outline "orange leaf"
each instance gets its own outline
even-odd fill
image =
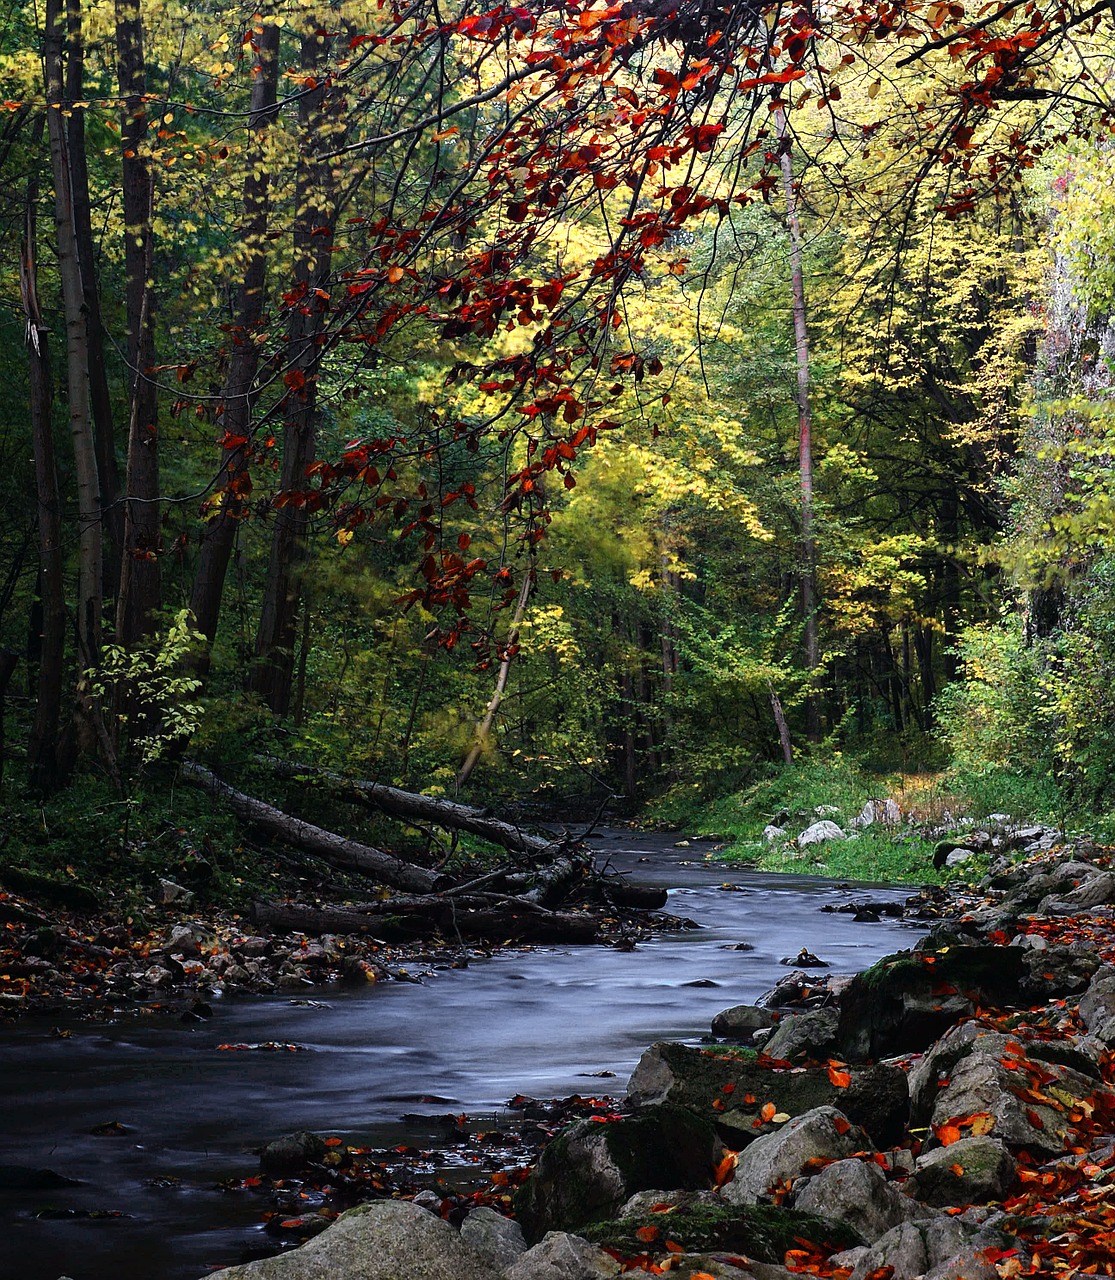
[[[402,268],[398,266],[393,266],[387,270],[387,281],[392,284],[398,283],[403,278],[404,272]]]
[[[851,1076],[848,1071],[839,1069],[830,1063],[828,1067],[828,1076],[831,1083],[837,1088],[848,1088],[851,1083]]]
[[[645,1243],[649,1243],[658,1239],[660,1234],[660,1230],[657,1226],[651,1225],[636,1228],[635,1234],[636,1238]]]
[[[950,1167],[950,1170],[956,1177],[962,1177],[965,1171],[963,1165],[955,1161]]]
[[[722,1186],[731,1176],[737,1164],[737,1157],[735,1153],[728,1153],[718,1164],[715,1171],[715,1186]]]
[[[760,1113],[761,1119],[765,1122],[770,1122],[777,1113],[777,1107],[771,1102],[764,1103]]]
[[[951,1124],[946,1124],[935,1129],[936,1135],[942,1144],[946,1146],[951,1145],[961,1139],[962,1133],[958,1126]]]
[[[843,1136],[849,1132],[851,1128],[850,1122],[842,1116],[838,1115],[832,1120],[839,1136]]]
[[[324,1145],[328,1147],[336,1147],[342,1145],[342,1139],[338,1137],[331,1137],[324,1140]]]

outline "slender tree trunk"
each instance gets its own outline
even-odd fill
[[[120,482],[115,450],[115,433],[106,364],[106,343],[96,270],[85,134],[85,109],[71,105],[64,123],[68,146],[74,228],[86,319],[90,401],[103,527],[104,585],[110,592],[115,591],[119,580],[124,521],[120,500]],[[67,36],[65,55],[65,98],[70,105],[85,99],[84,46],[81,0],[65,0]]]
[[[802,261],[802,238],[794,186],[791,147],[784,112],[780,109],[775,112],[779,142],[781,170],[790,245],[792,300],[797,376],[797,400],[799,415],[799,469],[800,473],[802,550],[801,597],[805,631],[805,659],[810,674],[816,672],[820,665],[817,623],[816,574],[816,550],[813,527],[813,464],[812,460],[809,346]],[[811,691],[806,702],[809,741],[814,743],[820,742],[820,721],[817,694]]]
[[[779,696],[772,686],[768,686],[770,702],[783,754],[784,762],[788,766],[793,764],[793,751],[790,733]]]
[[[307,488],[307,471],[315,455],[322,340],[329,306],[327,299],[336,216],[334,162],[318,157],[339,147],[344,136],[345,102],[338,92],[324,89],[322,72],[329,50],[329,36],[316,28],[302,40],[301,71],[323,86],[299,99],[300,143],[294,234],[295,270],[287,338],[287,409],[284,420],[281,495],[289,495]],[[257,636],[252,685],[277,716],[289,713],[292,692],[297,623],[307,551],[308,510],[304,502],[285,502],[277,508],[272,536],[268,570]]]
[[[534,581],[533,566],[527,566],[505,642],[495,687],[486,709],[484,716],[477,727],[473,744],[456,777],[457,791],[464,787],[482,756],[488,742],[506,687],[513,658],[518,649],[518,640],[520,629]]]
[[[127,326],[127,357],[130,383],[128,448],[121,563],[116,618],[117,639],[129,648],[152,631],[161,600],[160,561],[160,490],[157,427],[157,386],[152,372],[155,361],[154,317],[152,292],[154,181],[145,151],[148,134],[144,32],[138,0],[115,0],[118,81],[122,100],[121,127]]]
[[[49,330],[43,321],[38,303],[36,258],[38,185],[33,170],[27,188],[24,240],[21,253],[20,276],[29,361],[31,426],[38,519],[39,595],[36,659],[35,711],[28,744],[28,759],[31,789],[43,794],[60,782],[57,751],[64,673],[65,631],[64,583],[61,544],[61,518],[52,426],[52,383],[49,355]],[[34,148],[41,143],[44,122],[39,118],[33,133]]]
[[[270,204],[269,167],[266,151],[267,130],[276,115],[279,29],[267,9],[263,16],[251,101],[250,138],[242,201],[241,241],[244,251],[243,275],[230,342],[231,347],[222,397],[223,410],[220,421],[223,428],[221,463],[214,496],[220,502],[203,535],[191,600],[195,624],[210,646],[216,634],[227,571],[238,524],[246,514],[250,486],[249,461],[252,411],[251,399],[259,362],[259,325],[263,314],[266,271],[266,237]],[[201,664],[208,666],[208,653]]]
[[[85,300],[76,229],[70,147],[75,136],[68,131],[63,113],[63,18],[60,0],[47,0],[44,43],[49,141],[54,179],[59,273],[65,318],[68,412],[74,454],[78,512],[78,584],[76,631],[78,646],[79,689],[84,681],[84,671],[97,663],[100,651],[102,620],[102,516],[99,477],[90,408],[89,348]],[[80,30],[75,31],[71,18],[70,44],[80,40]]]

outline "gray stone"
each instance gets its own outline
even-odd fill
[[[723,1203],[716,1192],[708,1190],[688,1191],[664,1191],[656,1189],[648,1189],[635,1194],[620,1208],[617,1218],[644,1216],[652,1212],[657,1206],[665,1205],[680,1209],[686,1209],[704,1206],[716,1206]]]
[[[1108,872],[1102,872],[1090,878],[1067,892],[1054,893],[1039,903],[1038,914],[1075,914],[1097,906],[1115,903],[1115,874]]]
[[[812,824],[803,831],[797,838],[798,847],[803,848],[833,840],[843,840],[847,839],[846,833],[835,823],[826,819]]]
[[[770,1101],[778,1111],[796,1117],[823,1105],[836,1106],[852,1121],[864,1127],[878,1146],[888,1146],[901,1140],[909,1113],[909,1092],[906,1074],[896,1063],[849,1068],[850,1084],[842,1089],[833,1083],[827,1067],[807,1067],[792,1071],[779,1070],[739,1056],[661,1041],[645,1051],[628,1085],[629,1101],[642,1108],[667,1101],[687,1108],[710,1121],[734,1148],[772,1131],[774,1125],[761,1119],[761,1104]]]
[[[787,838],[787,833],[785,829],[776,825],[771,824],[764,827],[761,836],[762,842],[767,845],[772,845]]]
[[[925,1242],[921,1231],[912,1223],[903,1223],[888,1232],[863,1254],[855,1264],[850,1280],[862,1280],[878,1268],[891,1267],[891,1280],[912,1280],[924,1274],[929,1265]]]
[[[709,1189],[721,1148],[712,1126],[689,1110],[664,1104],[628,1118],[605,1124],[583,1121],[573,1124],[545,1148],[532,1175],[515,1196],[516,1213],[529,1240],[538,1240],[545,1232],[576,1228],[610,1216],[637,1191],[660,1187],[668,1189]]]
[[[923,1215],[926,1211],[887,1181],[877,1163],[860,1159],[844,1159],[831,1164],[809,1180],[792,1202],[796,1209],[847,1224],[853,1228],[869,1243],[873,1243],[897,1225]]]
[[[171,931],[164,948],[168,953],[185,956],[195,956],[200,953],[201,947],[199,932],[189,925],[176,925]]]
[[[835,1047],[835,1040],[839,1017],[839,1010],[832,1007],[813,1010],[783,1018],[772,1035],[764,1044],[764,1052],[773,1059],[791,1060],[797,1057],[827,1058]]]
[[[260,1173],[268,1177],[281,1178],[292,1175],[305,1168],[307,1164],[320,1161],[326,1153],[325,1141],[318,1135],[304,1130],[273,1140],[262,1149],[260,1157]]]
[[[460,1231],[461,1239],[473,1249],[479,1257],[497,1270],[501,1270],[511,1265],[527,1251],[527,1245],[520,1224],[485,1206],[480,1206],[473,1209],[465,1219]]]
[[[856,828],[863,829],[878,822],[888,826],[896,826],[900,824],[902,816],[899,805],[890,797],[884,800],[874,799],[868,800],[859,814],[852,820],[851,825]]]
[[[926,1274],[923,1280],[999,1280],[999,1271],[986,1257],[986,1245],[963,1250],[952,1258],[933,1267]]]
[[[159,903],[164,906],[175,905],[186,907],[193,899],[193,893],[174,881],[164,878],[159,878]]]
[[[715,1016],[711,1025],[712,1035],[729,1039],[750,1040],[754,1031],[775,1026],[775,1019],[770,1010],[751,1005],[737,1005],[722,1011]]]
[[[754,1141],[739,1156],[734,1176],[721,1190],[722,1198],[731,1204],[754,1204],[771,1197],[775,1191],[800,1174],[811,1160],[833,1161],[845,1158],[857,1151],[873,1149],[870,1137],[833,1107],[823,1106],[788,1121],[778,1130]]]
[[[620,1265],[602,1250],[580,1237],[562,1232],[548,1232],[540,1242],[526,1252],[502,1273],[502,1280],[607,1280],[621,1273]]]
[[[495,1273],[446,1222],[423,1209],[402,1201],[379,1201],[357,1207],[342,1215],[327,1231],[292,1252],[212,1273],[206,1280],[494,1280]]]
[[[1093,1031],[1102,1026],[1115,1016],[1115,967],[1104,965],[1094,975],[1087,989],[1079,1002],[1079,1014],[1082,1022],[1089,1031]]]
[[[1001,1200],[1014,1180],[1016,1168],[1015,1161],[1003,1142],[989,1136],[969,1136],[950,1145],[933,1149],[919,1156],[909,1190],[917,1199],[934,1206],[965,1206]]]
[[[945,857],[944,864],[947,869],[966,864],[978,856],[976,851],[962,846],[958,846],[949,852]]]
[[[1026,962],[1029,972],[1022,986],[1036,1001],[1043,1001],[1057,997],[1077,994],[1085,990],[1100,967],[1100,960],[1092,953],[1061,946],[1048,946],[1026,954]]]

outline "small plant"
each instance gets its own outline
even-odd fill
[[[101,705],[117,759],[131,756],[136,762],[136,773],[141,773],[166,754],[173,745],[187,741],[198,729],[203,707],[192,699],[202,682],[191,674],[185,662],[205,640],[192,626],[192,615],[186,609],[180,610],[167,630],[146,647],[130,651],[118,645],[105,645],[99,667],[86,671],[90,693]]]

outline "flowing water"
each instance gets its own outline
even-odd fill
[[[509,953],[424,977],[422,984],[389,983],[357,991],[311,991],[321,1005],[293,1005],[287,996],[223,999],[211,1020],[192,1026],[147,1019],[108,1024],[75,1023],[70,1038],[60,1040],[49,1025],[22,1025],[1,1032],[0,1081],[5,1112],[0,1127],[0,1163],[49,1168],[83,1184],[49,1191],[0,1191],[0,1280],[198,1280],[212,1265],[232,1263],[260,1235],[258,1199],[216,1190],[216,1182],[252,1172],[259,1145],[293,1129],[321,1130],[367,1145],[433,1142],[437,1126],[400,1118],[421,1109],[497,1115],[514,1093],[550,1098],[571,1093],[620,1092],[643,1048],[656,1039],[697,1039],[720,1008],[753,1001],[788,971],[778,961],[806,946],[839,973],[863,969],[882,954],[913,945],[917,932],[895,920],[857,924],[849,914],[821,914],[822,905],[853,899],[902,900],[904,891],[856,888],[810,877],[740,872],[701,861],[706,844],[676,849],[670,837],[609,831],[597,840],[603,856],[638,882],[671,888],[668,910],[696,921],[701,928],[654,939],[631,952],[589,946]],[[220,1043],[294,1041],[312,1050],[304,1053],[221,1052]],[[47,1206],[61,1210],[120,1210],[130,1216],[112,1219],[35,1217]],[[115,1120],[127,1127],[123,1137],[93,1136],[91,1128]],[[586,1080],[600,1071],[616,1072],[617,1080]],[[720,888],[728,877],[738,890]]]

